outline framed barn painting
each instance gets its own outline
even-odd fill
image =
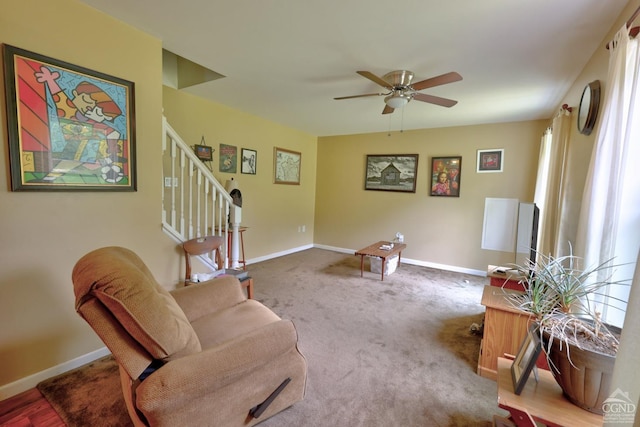
[[[449,157],[433,157],[431,167],[431,196],[455,197],[459,197],[460,193],[461,169],[461,156],[451,156]]]
[[[7,110],[11,183],[13,191],[48,190],[121,191],[136,191],[134,95],[134,83],[125,80],[8,45],[4,45],[5,87]]]
[[[416,189],[416,181],[418,161],[418,154],[403,154],[401,155],[366,155],[366,161],[365,184],[365,190],[409,192],[415,193]]]

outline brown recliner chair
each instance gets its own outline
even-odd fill
[[[77,311],[91,326],[109,348],[120,367],[122,386],[129,414],[136,425],[167,426],[251,426],[277,413],[303,398],[306,384],[306,361],[297,348],[297,334],[292,321],[283,320],[259,302],[246,299],[236,278],[227,276],[169,292],[157,283],[148,269],[138,256],[127,248],[107,247],[89,253],[78,261],[72,273]]]

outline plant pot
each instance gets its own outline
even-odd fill
[[[602,405],[611,393],[610,389],[616,357],[588,350],[584,350],[574,345],[569,344],[569,353],[567,357],[567,345],[554,338],[548,357],[551,365],[551,372],[563,391],[566,398],[576,405],[590,412],[602,415],[603,411]],[[543,339],[545,351],[548,347],[548,338],[545,332]]]

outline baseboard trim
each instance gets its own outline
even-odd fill
[[[11,383],[0,386],[0,401],[14,396],[18,394],[36,387],[36,385],[42,381],[84,365],[105,356],[111,353],[105,346],[99,349],[53,367],[44,370],[18,380]]]
[[[248,265],[272,259],[291,254],[305,250],[313,248],[314,246],[313,244],[309,244],[294,248],[284,251],[273,253],[268,255],[247,260],[246,263]]]
[[[486,277],[487,272],[483,270],[470,269],[462,267],[428,262],[407,258],[403,256],[401,260],[403,263],[436,269],[441,270],[473,275],[477,276]],[[312,247],[333,251],[336,252],[354,254],[357,250],[317,244]]]

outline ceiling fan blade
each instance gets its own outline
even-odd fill
[[[457,104],[457,101],[449,99],[421,93],[417,93],[413,95],[413,99],[445,107],[451,107]]]
[[[368,71],[357,71],[358,74],[366,78],[383,87],[388,89],[392,89],[392,85],[391,85],[383,79],[379,77]]]
[[[394,108],[390,107],[389,105],[385,105],[384,110],[383,108],[382,114],[389,114],[394,112]]]
[[[349,96],[339,97],[334,98],[334,100],[339,100],[357,98],[362,97],[377,96],[381,96],[385,94],[381,93],[372,93],[370,94],[366,94]]]
[[[456,72],[451,72],[427,79],[411,84],[411,87],[416,91],[441,85],[451,83],[462,80],[462,76]]]

